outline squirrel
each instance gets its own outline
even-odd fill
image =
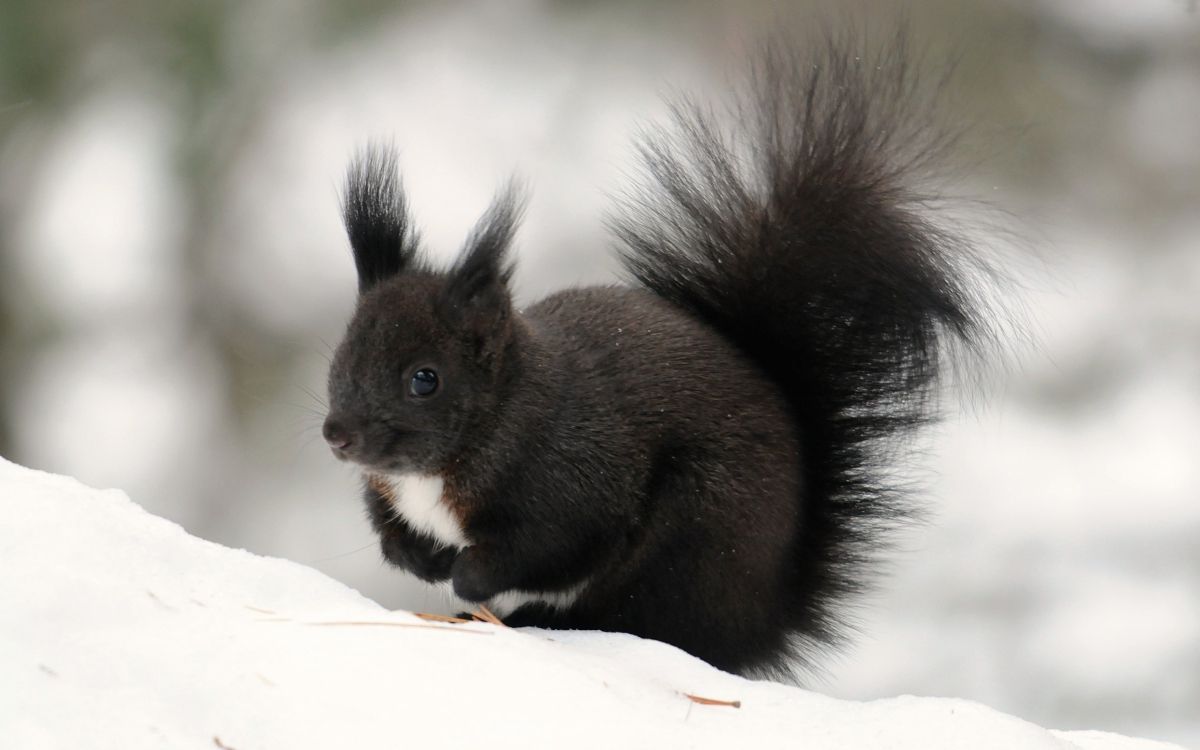
[[[362,469],[366,507],[387,561],[429,582],[450,582],[459,598],[496,607],[510,626],[616,631],[664,641],[731,672],[770,675],[807,667],[847,637],[846,600],[866,587],[895,527],[913,518],[911,494],[893,475],[896,448],[936,414],[935,389],[950,354],[986,344],[991,326],[984,309],[986,266],[970,239],[941,222],[921,184],[948,138],[930,119],[936,97],[921,86],[902,39],[875,51],[834,36],[802,53],[768,47],[727,123],[692,98],[675,100],[670,125],[648,132],[638,144],[645,173],[609,219],[628,278],[623,285],[565,289],[518,311],[510,293],[512,243],[523,203],[512,185],[500,191],[449,268],[439,269],[426,257],[410,217],[393,147],[374,144],[358,151],[348,170],[341,208],[359,280],[357,308],[331,363],[324,435],[336,457]]]

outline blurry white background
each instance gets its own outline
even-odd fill
[[[0,4],[0,454],[20,463],[127,490],[137,502],[204,538],[313,565],[390,606],[439,610],[442,597],[383,567],[357,498],[357,478],[330,457],[319,436],[326,360],[353,308],[354,274],[338,220],[337,187],[351,150],[371,137],[394,138],[426,245],[448,256],[505,177],[517,172],[535,189],[519,244],[518,290],[526,301],[563,285],[614,280],[601,215],[633,163],[629,140],[639,124],[661,114],[660,93],[673,88],[719,90],[755,35],[783,14],[818,18],[808,3],[783,11],[773,2],[412,2],[114,2],[2,0]],[[950,115],[975,125],[967,189],[1007,211],[1039,260],[1024,264],[1024,303],[1038,343],[1016,347],[1015,362],[961,408],[954,399],[924,461],[931,522],[907,535],[892,578],[861,614],[865,636],[814,688],[857,699],[905,693],[970,697],[1051,727],[1112,729],[1200,746],[1200,14],[1190,0],[925,0],[908,3],[911,29],[923,46],[961,59]]]

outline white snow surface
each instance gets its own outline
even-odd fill
[[[432,625],[405,611],[391,612],[310,568],[198,540],[170,522],[146,513],[119,491],[90,489],[71,479],[31,470],[0,460],[0,748],[235,748],[387,748],[431,746],[621,748],[802,747],[808,750],[874,748],[1160,750],[1174,746],[1100,732],[1053,732],[968,701],[908,696],[862,703],[838,700],[786,685],[751,681],[724,673],[670,646],[621,634],[516,630],[484,624]],[[696,704],[686,694],[740,702],[740,708]]]

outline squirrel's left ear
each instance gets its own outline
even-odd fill
[[[398,156],[395,148],[381,143],[374,143],[358,151],[348,168],[342,199],[343,220],[352,249],[358,277],[360,294],[365,293],[382,281],[421,265],[418,236],[412,225],[398,169]]]
[[[516,186],[511,182],[498,195],[472,231],[458,260],[449,271],[441,299],[444,316],[476,333],[482,345],[507,329],[511,308],[511,297],[508,285],[514,269],[507,256],[523,207],[523,200]]]

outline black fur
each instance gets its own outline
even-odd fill
[[[678,104],[674,126],[642,141],[649,182],[612,222],[635,287],[567,289],[517,313],[511,305],[507,254],[519,211],[510,190],[500,198],[472,235],[460,261],[444,274],[409,264],[413,249],[392,157],[371,151],[351,168],[346,216],[362,289],[358,312],[335,356],[330,378],[331,413],[325,430],[340,457],[359,463],[371,479],[366,498],[387,559],[427,579],[450,579],[461,597],[482,602],[508,591],[576,593],[569,607],[530,603],[507,615],[510,624],[625,631],[670,642],[723,668],[745,672],[781,670],[842,639],[839,603],[862,588],[889,529],[909,515],[903,495],[881,474],[897,440],[928,419],[945,340],[984,341],[974,290],[981,271],[968,243],[934,223],[914,182],[942,139],[923,120],[930,103],[916,86],[901,42],[873,55],[845,41],[831,41],[806,57],[767,53],[731,132],[696,104]],[[439,476],[446,485],[441,501],[462,524],[467,546],[445,545],[390,514],[378,478],[402,472]],[[417,368],[436,369],[442,386],[432,398],[416,398],[406,389]]]
[[[366,291],[380,281],[416,266],[420,240],[413,229],[397,167],[397,155],[394,149],[374,143],[360,152],[353,161],[348,170],[342,210],[356,265],[360,293]]]

